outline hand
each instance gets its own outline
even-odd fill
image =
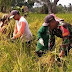
[[[64,51],[61,51],[59,55],[59,57],[63,57],[64,55]]]
[[[17,34],[13,33],[13,37],[14,36]]]
[[[14,36],[13,38],[12,36],[11,40],[15,40]]]
[[[44,43],[42,38],[40,38],[39,41],[40,44],[44,46]]]

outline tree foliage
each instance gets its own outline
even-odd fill
[[[51,13],[56,13],[56,8],[57,2],[60,0],[53,0],[55,1],[49,0],[35,0],[35,1],[41,3],[42,1],[44,5],[45,3],[48,8],[48,12]],[[33,1],[34,1],[34,0],[33,0]]]
[[[11,3],[12,0],[0,0],[0,9],[2,12],[6,12],[6,10],[10,9]]]
[[[26,0],[0,0],[0,8],[1,12],[5,12],[10,10],[11,7],[16,7],[17,6],[22,7],[24,5],[29,7],[30,8],[34,5],[34,1],[30,0],[28,0],[26,3]]]

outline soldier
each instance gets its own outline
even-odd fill
[[[63,22],[56,21],[54,16],[53,15],[49,15],[45,17],[45,21],[41,27],[38,31],[38,35],[37,33],[38,37],[38,40],[37,45],[36,52],[39,57],[41,57],[44,52],[45,54],[45,51],[50,50],[52,51],[55,44],[55,35],[58,37],[62,38],[62,45],[60,46],[61,48],[60,47],[61,50],[59,56],[62,57],[65,55],[67,55],[67,51],[68,53],[69,51],[72,46],[71,47],[72,43],[72,26],[70,24]]]

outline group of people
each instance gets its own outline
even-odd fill
[[[37,36],[38,34],[38,39],[36,51],[37,55],[40,57],[44,54],[46,54],[44,53],[48,50],[52,51],[54,49],[55,43],[55,35],[58,37],[62,38],[62,44],[60,46],[60,50],[59,57],[67,56],[67,55],[69,51],[72,47],[72,25],[68,24],[69,23],[64,22],[64,20],[57,17],[53,14],[51,14],[45,17],[45,21],[42,25],[38,31]]]
[[[36,50],[36,54],[40,57],[44,54],[46,53],[46,51],[50,50],[51,52],[54,48],[55,44],[55,35],[58,37],[62,38],[62,45],[60,45],[60,51],[59,56],[62,57],[66,55],[66,57],[69,51],[72,47],[72,25],[68,24],[69,23],[64,22],[64,20],[57,17],[53,14],[50,14],[46,16],[45,19],[44,23],[42,25],[38,31],[37,35],[38,39]],[[29,28],[28,22],[27,21],[24,17],[20,15],[19,11],[15,10],[11,11],[11,12],[9,16],[9,19],[14,18],[15,20],[15,24],[16,22],[14,31],[13,36],[11,39],[13,40],[19,38],[23,39],[22,40],[23,46],[24,44],[24,42],[30,46],[30,44],[32,40],[32,34]],[[1,24],[0,27],[1,29]]]

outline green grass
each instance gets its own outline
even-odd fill
[[[12,35],[14,28],[14,22],[15,24],[14,20],[11,20],[9,24],[6,28],[8,29],[6,34],[1,34],[0,32],[0,39],[1,37],[0,44],[0,72],[72,72],[72,53],[71,55],[72,49],[70,52],[68,56],[62,59],[62,61],[60,63],[55,61],[56,55],[57,54],[59,54],[58,50],[59,48],[60,43],[61,45],[61,39],[56,37],[56,45],[55,50],[51,53],[50,51],[45,55],[43,57],[39,58],[36,56],[35,52],[37,41],[37,32],[40,27],[44,21],[44,16],[45,18],[46,14],[29,14],[27,18],[26,18],[29,24],[30,29],[32,33],[34,36],[33,35],[33,40],[31,46],[31,56],[26,56],[28,55],[23,50],[22,46],[21,41],[20,39],[13,42],[9,39],[13,36]],[[55,15],[62,18],[67,22],[68,22],[72,24],[72,14],[57,14]],[[7,38],[7,36],[10,31],[11,33],[10,38]],[[26,47],[24,47],[24,49],[25,51]]]

